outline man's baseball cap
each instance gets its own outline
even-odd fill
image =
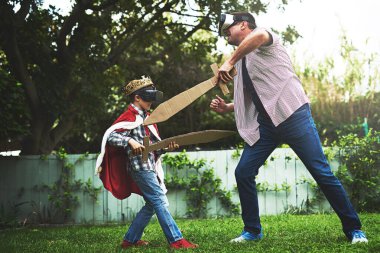
[[[248,12],[234,12],[230,14],[224,13],[222,13],[220,18],[219,25],[219,35],[221,36],[225,36],[225,32],[224,31],[230,27],[238,22],[245,21],[254,25],[256,25],[255,20],[252,14]]]

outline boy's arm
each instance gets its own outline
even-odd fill
[[[131,137],[129,136],[130,132],[130,131],[127,130],[122,132],[112,131],[107,140],[108,144],[112,145],[113,146],[127,148],[128,146],[128,142],[130,141]]]
[[[153,151],[156,156],[158,157],[164,154],[168,151],[174,151],[174,150],[179,148],[179,145],[174,142],[168,145],[168,147],[161,149],[160,149]],[[150,137],[151,141],[154,143],[155,143],[161,140],[154,135],[155,134],[151,134]],[[157,131],[158,133],[158,130]]]
[[[113,146],[125,148],[129,154],[130,151],[133,155],[141,155],[144,149],[144,146],[129,136],[130,132],[126,130],[122,132],[112,131],[107,140],[108,143]]]

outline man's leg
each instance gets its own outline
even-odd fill
[[[239,194],[242,211],[242,217],[244,224],[244,230],[254,234],[260,233],[261,229],[260,219],[255,177],[258,173],[259,168],[263,165],[265,161],[268,157],[278,145],[279,141],[275,139],[276,133],[273,126],[270,122],[260,122],[260,138],[252,147],[246,144],[240,160],[235,171],[235,175]]]
[[[347,236],[351,231],[360,230],[361,226],[360,220],[339,180],[333,174],[323,152],[321,144],[309,107],[308,106],[303,109],[296,111],[293,115],[280,125],[282,137],[284,138],[285,142],[289,144],[304,164],[318,184],[322,191],[342,222],[343,230]]]

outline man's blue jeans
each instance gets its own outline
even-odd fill
[[[279,125],[276,128],[271,121],[259,115],[258,119],[260,134],[260,138],[252,147],[246,144],[235,173],[242,210],[242,216],[246,230],[257,234],[261,228],[258,202],[255,178],[259,169],[277,146],[282,143],[287,143],[295,152],[316,181],[334,210],[340,218],[345,233],[361,228],[360,220],[339,180],[334,176],[323,152],[321,144],[310,110],[309,104],[305,104],[292,114],[289,118]]]
[[[171,215],[168,209],[169,204],[166,196],[159,184],[156,173],[153,171],[132,171],[132,176],[134,180],[139,187],[143,194],[143,196],[146,202],[142,208],[137,214],[123,239],[135,244],[141,238],[144,230],[154,213],[156,213],[159,223],[169,243],[174,242],[183,238],[181,233],[177,225]]]

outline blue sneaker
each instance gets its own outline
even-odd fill
[[[248,241],[255,241],[259,240],[263,238],[263,228],[261,228],[261,230],[259,234],[254,234],[244,230],[243,231],[240,236],[231,240],[230,243],[244,243]]]
[[[351,232],[349,232],[349,234],[351,241],[352,244],[361,243],[368,243],[368,239],[366,237],[365,233],[363,231],[359,230],[355,230]]]

